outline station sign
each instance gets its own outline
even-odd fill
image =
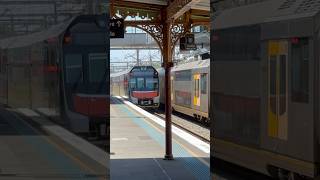
[[[180,38],[180,51],[196,50],[197,48],[196,44],[195,43],[195,39],[194,34],[190,33],[191,34],[186,34],[184,37]]]
[[[110,19],[110,38],[124,38],[125,29],[124,28],[124,19],[120,18],[115,18],[117,19],[112,18],[114,19]]]

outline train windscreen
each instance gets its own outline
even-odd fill
[[[131,71],[130,76],[130,89],[133,91],[158,91],[159,85],[158,73],[156,71],[153,67],[136,67]]]

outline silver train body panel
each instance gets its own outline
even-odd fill
[[[191,116],[204,119],[207,121],[209,120],[208,116],[210,87],[210,58],[205,60],[200,60],[181,64],[174,66],[171,70],[171,93],[172,107],[175,111]],[[158,69],[160,81],[160,102],[162,105],[165,104],[164,84],[164,72],[163,68]]]
[[[310,2],[306,0],[298,0],[290,2],[283,0],[270,0],[251,5],[224,10],[217,15],[212,23],[211,36],[212,41],[211,50],[213,57],[212,61],[211,78],[215,82],[211,86],[211,100],[210,117],[213,117],[212,129],[213,137],[212,150],[215,157],[267,174],[273,174],[275,169],[292,172],[313,178],[320,176],[320,105],[319,91],[320,83],[319,73],[320,49],[320,10],[316,4],[320,4],[320,0]]]

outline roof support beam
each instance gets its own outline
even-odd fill
[[[164,6],[152,4],[143,3],[139,3],[130,1],[122,0],[111,0],[110,3],[112,6],[119,7],[134,8],[138,9],[142,9],[158,11],[162,8],[164,7]]]
[[[167,9],[168,13],[167,16],[167,20],[174,20],[178,18],[184,14],[188,11],[194,6],[197,7],[198,4],[199,6],[200,0],[174,0],[168,5]],[[204,15],[208,15],[209,11],[210,10],[206,10],[206,8],[202,9],[196,10],[191,10],[200,13]],[[205,13],[206,12],[208,13]]]

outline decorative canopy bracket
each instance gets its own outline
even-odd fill
[[[183,14],[180,15],[180,11],[187,5],[193,1],[191,0],[171,0],[167,6],[154,5],[142,3],[135,3],[127,1],[123,1],[111,0],[111,4],[110,11],[111,17],[119,18],[120,16],[125,19],[128,17],[134,18],[137,17],[142,20],[125,20],[125,27],[129,26],[138,28],[148,33],[155,40],[159,47],[162,53],[164,53],[164,45],[169,46],[171,54],[174,51],[175,46],[181,37],[188,33],[189,33],[192,27],[201,25],[207,27],[208,31],[210,28],[210,16],[209,12],[198,10],[191,10],[183,11]],[[164,23],[168,23],[166,24],[169,25],[169,36],[168,43],[164,43]],[[164,12],[166,12],[164,17],[163,15]]]

